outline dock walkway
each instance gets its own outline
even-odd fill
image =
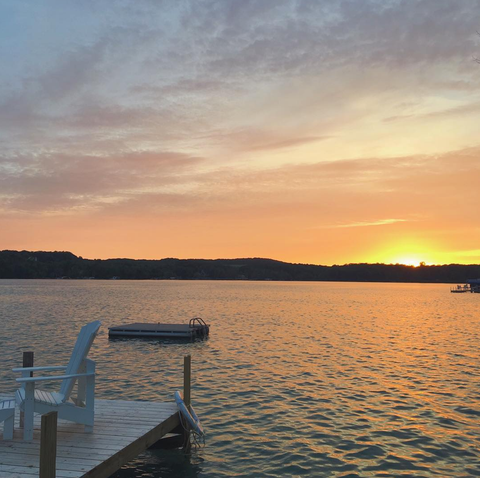
[[[107,478],[125,464],[130,461],[180,425],[178,410],[175,402],[162,403],[138,401],[108,400],[95,400],[95,424],[93,433],[84,433],[84,426],[58,419],[56,474],[56,478]],[[19,413],[18,408],[16,412],[14,439],[10,441],[0,440],[0,478],[39,478],[40,424],[40,416],[35,416],[34,431],[34,439],[31,443],[23,441],[23,430],[19,428]],[[0,399],[12,398],[1,395]]]

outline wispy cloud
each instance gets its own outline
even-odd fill
[[[35,213],[41,212],[49,214],[53,211],[60,211],[64,214],[76,214],[78,210],[77,205],[81,205],[84,211],[106,207],[113,202],[121,202],[126,199],[131,199],[148,191],[157,190],[185,182],[191,168],[199,165],[203,159],[173,152],[126,152],[117,155],[101,156],[76,156],[50,153],[40,154],[33,158],[27,156],[17,157],[0,157],[0,203],[13,214],[19,211]]]
[[[421,119],[434,118],[445,118],[457,116],[462,115],[467,115],[471,114],[474,115],[480,113],[480,102],[475,101],[470,104],[463,104],[458,106],[435,111],[431,111],[426,113],[420,113],[416,114],[414,113],[403,115],[399,115],[386,118],[383,119],[384,122],[389,122],[401,120]]]
[[[332,229],[339,228],[349,228],[366,227],[379,226],[390,225],[398,223],[409,222],[409,220],[405,219],[382,219],[374,221],[366,221],[356,222],[345,224],[328,225],[324,226],[317,226],[320,228]]]

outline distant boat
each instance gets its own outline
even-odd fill
[[[451,292],[454,293],[462,293],[471,292],[470,286],[467,284],[463,285],[457,285],[455,288],[451,288]]]
[[[470,279],[466,281],[466,284],[462,285],[457,285],[456,287],[452,288],[451,287],[451,292],[454,293],[463,293],[467,292],[476,293],[480,293],[480,279]]]
[[[480,279],[470,279],[465,282],[470,286],[470,291],[474,293],[480,293]]]

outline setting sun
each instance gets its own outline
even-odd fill
[[[400,257],[393,260],[391,262],[395,264],[401,264],[409,266],[419,267],[422,261],[419,260],[413,257],[406,256],[404,257]]]

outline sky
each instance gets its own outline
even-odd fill
[[[265,257],[285,261],[328,265],[363,262],[419,264],[480,263],[480,64],[474,60],[480,53],[480,0],[90,0],[0,0],[0,249],[69,251],[86,258],[218,258]]]

